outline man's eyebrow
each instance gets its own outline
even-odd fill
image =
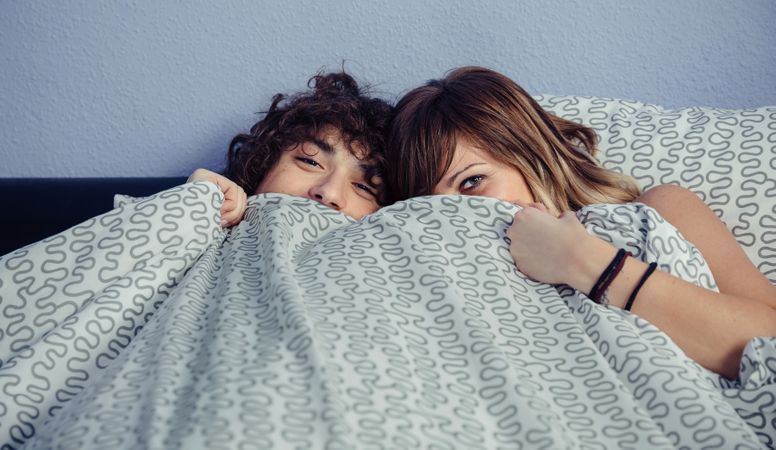
[[[335,152],[334,148],[328,143],[320,139],[316,138],[313,138],[309,140],[311,142],[325,152],[325,153],[330,154],[334,154]]]
[[[457,179],[459,175],[474,166],[485,164],[481,162],[476,162],[478,163],[473,163],[466,166],[466,167],[452,175],[448,180],[447,183],[447,188],[451,188],[455,179]]]

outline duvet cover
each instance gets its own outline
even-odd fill
[[[208,182],[180,186],[137,201],[125,201],[115,209],[64,232],[0,258],[0,438],[4,448],[370,448],[502,449],[539,448],[622,449],[701,448],[740,449],[773,448],[776,431],[776,337],[755,338],[746,348],[737,380],[727,380],[695,364],[662,332],[633,313],[595,304],[571,288],[534,282],[516,270],[505,234],[517,207],[490,198],[451,196],[423,197],[400,202],[357,221],[308,200],[273,193],[251,197],[245,220],[229,231],[219,228],[220,191]],[[641,204],[588,206],[577,214],[589,231],[631,252],[634,256],[699,285],[715,290],[714,280],[701,254],[653,210]]]

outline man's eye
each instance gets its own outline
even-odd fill
[[[467,178],[462,181],[458,189],[462,192],[475,188],[480,185],[484,178],[484,176],[480,175],[476,175]]]
[[[361,183],[354,183],[355,187],[359,189],[364,191],[373,196],[374,196],[378,195],[375,189],[365,184]]]
[[[297,157],[296,159],[306,164],[318,167],[320,165],[318,162],[311,158],[301,157]]]

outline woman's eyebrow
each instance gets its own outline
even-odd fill
[[[447,186],[448,188],[452,187],[454,180],[462,173],[466,171],[472,167],[479,165],[483,165],[485,163],[479,162],[475,163],[473,163],[468,165],[461,170],[452,175],[449,179],[448,177]]]

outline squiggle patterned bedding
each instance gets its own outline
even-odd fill
[[[644,189],[661,184],[678,184],[695,192],[727,225],[750,259],[771,282],[776,284],[776,175],[776,106],[767,106],[754,109],[740,110],[694,107],[672,110],[640,102],[598,97],[572,96],[542,96],[536,98],[543,107],[562,117],[586,124],[595,130],[600,139],[599,161],[606,167],[633,176]]]
[[[559,448],[695,448],[752,449],[775,445],[776,338],[757,338],[747,347],[739,380],[727,381],[692,362],[660,331],[632,314],[595,305],[572,290],[530,281],[515,270],[504,236],[515,206],[482,197],[423,197],[399,203],[357,222],[308,200],[273,194],[251,197],[246,221],[227,233],[218,228],[221,193],[209,183],[180,186],[118,209],[0,259],[0,438],[7,448]],[[641,205],[598,206],[584,208],[579,214],[590,231],[697,284],[712,288],[715,284],[701,255],[652,210]]]

